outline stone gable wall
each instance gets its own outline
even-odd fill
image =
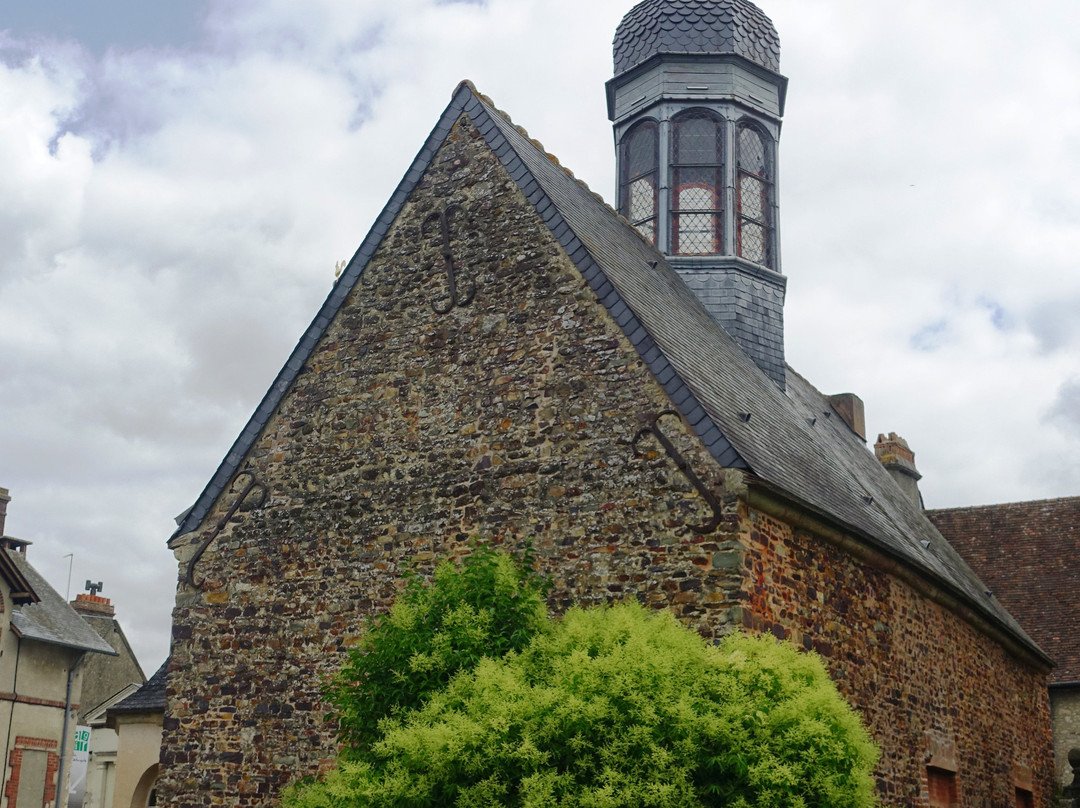
[[[883,753],[877,769],[879,795],[887,806],[928,806],[925,775],[927,763],[955,769],[961,806],[1003,806],[1015,804],[1015,785],[1030,785],[1037,805],[1049,805],[1054,781],[1046,676],[1022,665],[991,639],[898,579],[851,557],[823,539],[748,507],[739,514],[749,573],[745,623],[758,632],[768,632],[821,654],[841,692],[856,706]]]
[[[408,563],[427,573],[438,557],[465,551],[470,536],[514,548],[529,540],[554,583],[553,608],[633,597],[674,612],[709,638],[744,623],[821,651],[842,691],[859,707],[886,753],[878,770],[885,805],[925,805],[925,761],[955,757],[965,805],[1010,805],[1002,790],[1017,763],[1036,768],[1037,804],[1047,795],[1041,760],[1048,755],[1046,687],[990,640],[899,582],[815,538],[744,505],[741,474],[721,470],[680,419],[666,416],[659,425],[721,501],[722,522],[705,536],[688,527],[707,522],[710,512],[654,438],[645,436],[636,455],[632,439],[671,403],[472,125],[462,118],[403,209],[365,273],[242,466],[261,484],[207,548],[195,567],[195,588],[185,583],[187,565],[253,479],[242,473],[195,532],[173,542],[180,568],[159,794],[171,807],[274,805],[280,786],[330,764],[337,750],[319,698],[319,684],[357,639],[365,616],[387,609]],[[453,205],[451,246],[460,304],[439,315],[450,303],[438,214]]]
[[[709,511],[653,437],[644,437],[637,457],[631,439],[671,403],[469,121],[461,119],[402,211],[364,275],[256,444],[244,465],[268,491],[262,504],[256,490],[200,558],[194,569],[198,589],[183,583],[186,566],[252,479],[242,474],[196,532],[174,542],[182,582],[176,599],[160,791],[166,806],[271,806],[281,785],[326,766],[335,755],[334,731],[319,700],[319,684],[356,640],[365,616],[386,610],[396,594],[401,571],[412,562],[427,572],[436,558],[463,550],[471,536],[513,547],[530,540],[554,583],[553,607],[636,597],[658,608],[669,607],[708,637],[723,633],[737,617],[742,557],[735,530],[735,500],[723,493],[724,473],[678,417],[664,417],[661,427],[722,501],[724,521],[705,537],[686,526],[707,522]],[[439,314],[449,301],[438,213],[452,203],[462,210],[450,219],[458,293],[470,301]]]

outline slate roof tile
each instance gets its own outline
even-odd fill
[[[615,74],[619,75],[658,54],[713,53],[735,53],[773,71],[779,71],[779,39],[775,27],[763,12],[747,0],[645,0],[632,8],[624,17],[617,29],[613,45]]]
[[[169,663],[168,658],[146,683],[133,693],[123,700],[109,708],[108,713],[135,713],[164,711],[166,707],[167,668]]]

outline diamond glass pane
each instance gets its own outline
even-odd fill
[[[762,222],[766,221],[765,185],[761,180],[751,176],[740,175],[739,182],[739,212],[742,216]]]
[[[695,255],[712,254],[718,252],[719,232],[719,218],[713,214],[699,213],[688,214],[684,213],[676,217],[676,230],[677,238],[676,253],[684,255]]]
[[[740,127],[738,139],[738,166],[740,170],[755,174],[761,177],[768,178],[768,168],[764,141],[758,132],[748,127]]]
[[[767,263],[766,242],[766,233],[765,228],[758,224],[746,221],[740,221],[740,256],[750,261],[763,265]]]
[[[631,179],[656,170],[658,158],[657,128],[655,124],[643,124],[635,129],[628,139],[626,150],[627,177]]]
[[[678,195],[678,209],[683,210],[690,210],[701,209],[708,210],[712,208],[714,196],[712,189],[702,186],[690,186],[681,188]]]
[[[674,183],[673,208],[684,210],[700,210],[711,211],[718,210],[720,206],[718,192],[721,178],[719,168],[682,168],[674,170]]]
[[[656,212],[656,203],[654,183],[652,177],[644,177],[631,182],[629,192],[629,219],[634,222],[653,217]]]
[[[676,120],[676,146],[675,163],[680,164],[720,164],[720,127],[712,118],[703,116],[685,116]]]
[[[635,227],[648,241],[654,245],[656,244],[655,221],[653,220],[638,223]]]

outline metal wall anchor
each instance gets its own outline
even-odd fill
[[[691,468],[687,461],[660,428],[660,421],[667,416],[679,418],[679,414],[673,410],[666,410],[653,417],[651,425],[639,431],[635,436],[631,444],[635,457],[641,457],[643,453],[638,448],[639,441],[646,435],[652,435],[661,444],[668,456],[710,507],[713,515],[707,522],[701,525],[686,525],[693,531],[700,534],[707,534],[715,531],[722,521],[722,510],[719,500]]]
[[[441,309],[433,300],[430,305],[435,313],[441,315],[448,313],[456,306],[467,306],[476,295],[476,283],[470,280],[465,288],[466,294],[459,296],[452,249],[452,222],[458,218],[458,214],[465,213],[460,205],[452,204],[440,211],[433,212],[424,219],[421,228],[421,236],[428,239],[432,223],[438,223],[441,237],[444,268],[447,278],[449,292],[447,305]]]
[[[230,487],[230,491],[242,477],[249,477],[250,481],[244,488],[233,504],[208,538],[204,540],[188,564],[186,575],[186,583],[196,590],[203,588],[196,582],[194,575],[195,566],[209,546],[215,540],[235,514],[254,491],[256,500],[251,507],[256,508],[260,507],[265,503],[267,496],[267,487],[261,483],[251,471],[242,471],[236,477]]]

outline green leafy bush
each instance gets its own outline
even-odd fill
[[[445,686],[456,672],[474,667],[483,656],[496,656],[525,647],[534,634],[546,628],[545,582],[532,570],[529,552],[520,560],[479,543],[459,566],[446,560],[437,567],[430,586],[414,573],[406,573],[406,585],[388,614],[369,621],[361,642],[329,685],[326,695],[345,747],[345,759],[366,759],[378,734],[378,723],[383,719],[420,706],[429,694]]]
[[[456,806],[460,808],[511,806],[526,808],[698,808],[703,805],[736,808],[860,808],[873,805],[871,771],[877,753],[855,714],[838,694],[819,659],[771,639],[732,635],[717,646],[708,645],[666,613],[648,614],[635,603],[606,609],[572,610],[549,631],[537,634],[523,652],[481,660],[475,668],[461,673],[417,710],[400,714],[381,724],[382,737],[367,760],[345,761],[321,782],[288,793],[285,805],[301,808]]]

